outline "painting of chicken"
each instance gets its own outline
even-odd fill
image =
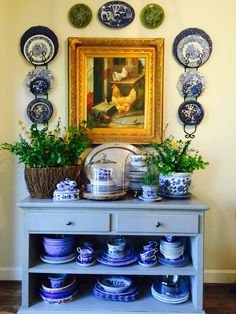
[[[112,84],[112,102],[116,107],[119,113],[119,116],[125,116],[125,113],[129,111],[134,103],[137,97],[137,93],[135,89],[133,88],[132,88],[127,96],[123,96],[120,91],[119,87],[115,84]]]

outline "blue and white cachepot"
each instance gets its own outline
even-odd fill
[[[158,195],[158,186],[156,185],[144,185],[140,186],[142,187],[142,196],[143,198],[148,200],[148,199],[152,200],[153,199],[157,199]]]
[[[174,173],[167,175],[160,174],[159,177],[159,181],[160,189],[161,193],[162,193],[167,196],[183,196],[187,194],[190,186],[191,184],[191,173],[183,172],[176,172],[178,173]]]

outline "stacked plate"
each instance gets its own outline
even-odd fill
[[[137,261],[138,257],[138,255],[134,252],[133,248],[129,248],[127,247],[119,254],[113,255],[108,252],[110,251],[106,250],[102,251],[100,255],[97,257],[97,261],[103,264],[110,266],[123,266],[131,264]]]
[[[160,241],[160,252],[158,256],[158,260],[161,264],[166,265],[178,266],[182,266],[186,265],[189,261],[189,255],[185,253],[185,247],[184,242],[181,238],[181,240],[177,237],[172,236],[168,236],[166,237]]]
[[[121,276],[110,276],[98,280],[94,287],[93,292],[95,296],[99,298],[104,300],[121,301],[127,302],[130,301],[134,301],[137,297],[139,293],[138,292],[133,282],[129,277]]]
[[[132,192],[141,192],[142,190],[141,186],[143,182],[144,176],[146,172],[146,167],[142,166],[133,166],[129,164],[127,164],[126,169],[126,189]]]
[[[180,276],[176,275],[172,276],[166,275],[168,276],[162,276],[155,282],[153,284],[151,288],[151,292],[154,298],[158,299],[159,301],[171,304],[177,304],[182,303],[188,300],[190,295],[187,277],[183,276]]]
[[[45,301],[50,304],[63,304],[68,302],[72,300],[73,296],[78,292],[78,284],[75,278],[73,277],[68,277],[63,286],[59,288],[52,288],[49,281],[47,279],[46,281],[42,283],[42,287],[40,289],[40,295],[44,301]]]

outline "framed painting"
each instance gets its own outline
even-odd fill
[[[109,38],[84,38],[72,37],[68,39],[69,49],[69,125],[79,125],[80,122],[86,120],[88,124],[92,126],[91,137],[92,143],[97,144],[109,142],[124,142],[136,144],[146,144],[152,141],[161,141],[162,136],[163,88],[163,65],[164,39],[160,38],[151,39]]]

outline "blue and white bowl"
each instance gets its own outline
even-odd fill
[[[109,276],[111,277],[106,277],[98,280],[98,284],[103,287],[104,290],[111,293],[120,293],[125,291],[130,288],[133,284],[133,282],[130,278],[123,276]]]

